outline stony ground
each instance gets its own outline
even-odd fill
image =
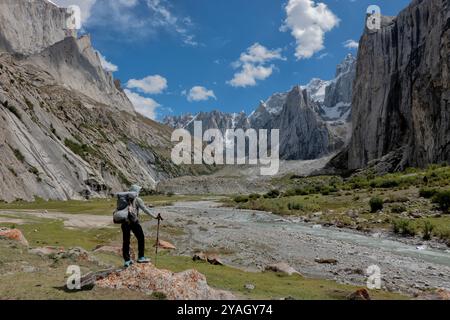
[[[370,265],[377,265],[381,268],[382,286],[386,290],[414,293],[434,288],[443,288],[450,289],[450,251],[445,249],[429,249],[419,241],[401,242],[381,233],[365,234],[353,231],[302,223],[293,219],[288,220],[265,212],[218,207],[216,203],[204,202],[180,202],[170,207],[158,208],[169,224],[183,229],[184,233],[174,238],[180,253],[191,254],[195,251],[209,251],[221,254],[224,261],[232,265],[252,269],[262,269],[268,264],[276,262],[287,262],[304,275],[336,280],[345,283],[364,285],[367,279],[365,272]],[[329,260],[335,264],[316,262],[316,259]]]

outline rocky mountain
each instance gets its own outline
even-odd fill
[[[383,17],[381,30],[365,30],[360,42],[352,106],[353,110],[352,122],[353,126],[352,136],[348,151],[342,157],[350,170],[364,167],[373,161],[382,158],[388,170],[402,169],[408,166],[421,166],[450,160],[450,123],[449,119],[450,105],[450,5],[448,0],[413,0],[410,5],[395,17]]]
[[[290,160],[301,160],[318,158],[343,148],[349,141],[352,88],[356,67],[356,60],[352,55],[348,55],[342,63],[338,65],[336,72],[336,78],[330,81],[326,81],[319,79],[312,79],[306,86],[295,86],[288,92],[274,94],[265,101],[261,101],[258,107],[248,116],[244,113],[227,113],[216,111],[200,113],[194,116],[189,114],[175,117],[166,117],[163,122],[175,128],[185,128],[193,133],[193,120],[202,121],[204,130],[212,128],[219,129],[224,132],[228,129],[242,128],[265,129],[280,129],[280,154],[283,159]]]
[[[174,166],[170,160],[170,128],[145,118],[137,113],[111,73],[104,71],[88,36],[76,37],[73,32],[64,31],[66,11],[45,0],[9,0],[0,2],[0,174],[2,184],[0,191],[0,200],[11,201],[18,199],[31,200],[36,197],[62,200],[101,196],[124,189],[129,183],[139,183],[148,188],[153,188],[160,179],[192,173],[190,168]]]

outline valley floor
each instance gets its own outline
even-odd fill
[[[346,231],[331,227],[321,227],[291,219],[286,219],[266,212],[221,207],[217,197],[155,196],[146,198],[147,202],[158,205],[154,210],[164,215],[161,238],[175,244],[178,248],[173,252],[164,252],[158,259],[157,266],[177,272],[193,268],[206,275],[210,286],[231,291],[239,297],[246,299],[277,299],[289,297],[297,299],[344,299],[358,288],[365,288],[367,279],[366,270],[370,265],[377,265],[381,268],[382,291],[369,291],[373,299],[402,299],[438,288],[450,289],[450,253],[444,250],[430,249],[418,250],[414,244],[407,244],[379,235],[375,237],[352,231]],[[117,267],[121,265],[121,259],[118,255],[91,252],[98,246],[121,246],[121,230],[109,222],[114,200],[95,200],[88,201],[18,203],[10,205],[0,205],[0,227],[14,227],[22,230],[32,248],[50,246],[69,248],[81,247],[92,253],[95,262],[83,261],[83,272],[94,271],[110,266]],[[74,262],[69,259],[55,259],[36,256],[22,246],[0,239],[0,298],[5,299],[112,299],[117,298],[142,299],[153,299],[157,297],[127,290],[123,292],[98,288],[88,291],[69,293],[60,288],[64,285],[66,266]],[[270,272],[261,272],[266,266],[278,262],[287,262],[304,276],[285,276]],[[207,263],[192,262],[192,255],[199,251],[218,255],[227,266],[214,266]],[[156,228],[155,222],[144,218],[143,223],[147,237],[147,253],[151,258]],[[315,259],[330,260],[333,264],[319,263]],[[253,291],[244,287],[248,284],[254,285]]]

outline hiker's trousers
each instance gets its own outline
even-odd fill
[[[143,230],[139,222],[132,222],[128,223],[122,223],[123,241],[123,248],[122,246],[123,256],[124,260],[127,261],[131,260],[130,253],[130,243],[131,231],[137,239],[138,243],[138,252],[139,256],[136,258],[145,257],[145,238]]]

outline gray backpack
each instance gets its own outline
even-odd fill
[[[132,221],[135,221],[136,217],[135,202],[138,194],[134,192],[123,192],[117,194],[117,207],[113,214],[113,220],[115,224],[120,224]]]

